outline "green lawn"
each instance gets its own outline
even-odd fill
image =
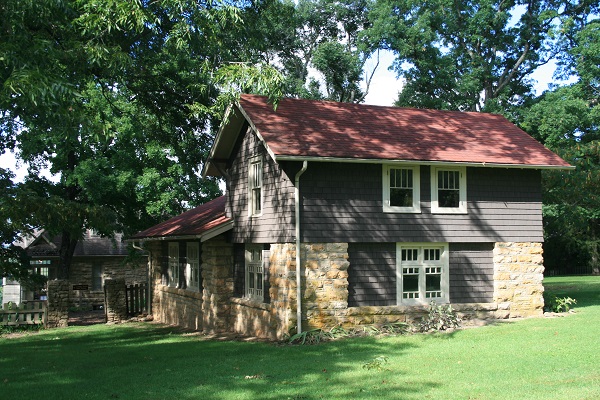
[[[0,398],[13,399],[342,399],[366,398],[414,399],[596,399],[600,397],[600,277],[564,277],[545,280],[547,289],[562,296],[568,295],[577,299],[576,313],[557,318],[541,318],[502,323],[486,327],[456,331],[450,334],[351,339],[312,346],[294,346],[259,343],[204,341],[199,336],[182,334],[171,328],[153,324],[128,324],[117,326],[76,327],[47,331],[22,337],[0,339]],[[383,370],[362,368],[379,356],[388,356],[388,362],[382,365]]]

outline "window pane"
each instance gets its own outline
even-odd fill
[[[456,208],[460,206],[459,195],[459,190],[438,190],[438,203],[439,207]]]
[[[440,249],[425,249],[424,252],[424,260],[427,261],[439,261],[440,259],[441,254]]]
[[[427,275],[426,276],[426,291],[430,292],[431,291],[441,291],[441,275],[437,274],[433,275],[429,274]]]
[[[253,272],[249,272],[248,275],[248,281],[249,289],[254,289],[255,287],[255,277]]]
[[[405,275],[403,279],[403,291],[406,292],[414,291],[418,291],[418,275]]]
[[[390,206],[405,207],[412,207],[413,203],[413,194],[412,189],[408,189],[390,188]]]
[[[418,257],[418,249],[402,249],[402,261],[416,261]]]
[[[262,290],[263,288],[263,276],[261,273],[257,273],[256,276],[257,281],[256,283],[256,287],[258,290]]]

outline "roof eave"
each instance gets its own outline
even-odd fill
[[[303,156],[289,155],[279,155],[273,158],[277,161],[299,161],[322,162],[337,162],[352,163],[375,164],[400,164],[439,165],[451,165],[460,166],[483,167],[506,168],[529,169],[560,170],[574,170],[576,167],[569,165],[565,166],[561,165],[541,164],[515,164],[487,162],[467,162],[445,161],[417,160],[389,159],[348,158],[334,157]]]
[[[224,233],[233,228],[234,223],[233,220],[229,220],[222,223],[206,231],[199,234],[185,234],[175,235],[153,236],[144,237],[136,238],[131,238],[124,241],[129,242],[141,242],[156,241],[179,240],[186,240],[199,239],[202,243],[223,233]]]
[[[216,135],[207,160],[204,164],[202,171],[202,177],[212,176],[221,177],[221,169],[215,165],[218,159],[227,159],[231,153],[239,135],[244,121],[244,116],[240,111],[241,106],[237,103],[228,106],[222,123]]]
[[[228,107],[222,124],[216,136],[208,158],[203,168],[202,173],[203,178],[209,176],[222,177],[223,167],[216,164],[229,159],[239,136],[244,122],[247,122],[250,127],[255,133],[269,155],[276,161],[276,156],[248,114],[238,101]]]

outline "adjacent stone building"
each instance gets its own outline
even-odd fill
[[[75,249],[69,278],[65,287],[68,287],[69,308],[73,310],[90,310],[104,308],[104,281],[110,279],[123,279],[127,284],[144,283],[148,282],[148,267],[146,255],[136,258],[127,258],[128,254],[127,246],[121,234],[116,234],[114,239],[99,236],[89,229]],[[60,246],[60,237],[51,237],[45,230],[41,230],[32,237],[28,238],[21,244],[26,250],[31,259],[31,265],[39,273],[48,277],[49,282],[57,278],[58,250]],[[33,300],[46,299],[46,288],[36,292],[25,289],[16,282],[5,277],[6,286],[9,290],[5,289],[3,303],[12,302],[18,304],[25,300]]]

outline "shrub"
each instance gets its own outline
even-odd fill
[[[375,336],[388,335],[402,335],[410,332],[410,325],[402,322],[394,322],[380,325],[368,325],[347,329],[338,325],[330,329],[315,329],[298,333],[290,337],[289,344],[317,344],[322,341],[353,337]]]
[[[422,319],[418,326],[418,330],[421,332],[429,332],[434,331],[434,332],[446,330],[450,328],[456,328],[460,326],[460,319],[451,305],[438,305],[434,302],[431,302],[429,309],[428,315]]]
[[[544,293],[544,311],[557,313],[568,312],[572,307],[572,305],[577,303],[575,299],[568,297],[562,297],[560,298],[550,293]]]

